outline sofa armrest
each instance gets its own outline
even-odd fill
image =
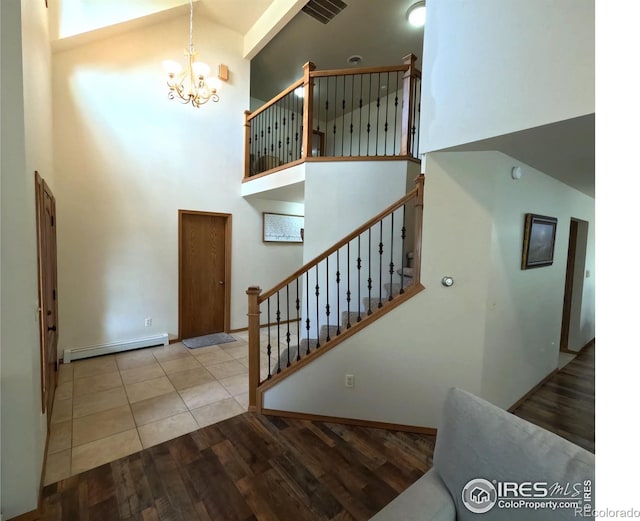
[[[370,521],[456,521],[456,516],[454,502],[436,470],[432,469],[397,497],[373,517]]]

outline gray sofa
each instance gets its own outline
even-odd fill
[[[450,390],[445,405],[443,422],[438,432],[432,469],[372,518],[372,521],[527,521],[576,519],[576,508],[586,511],[593,508],[594,458],[593,454],[552,433],[519,418],[463,390],[454,388]]]

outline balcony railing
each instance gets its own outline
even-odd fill
[[[403,65],[385,67],[316,71],[313,63],[304,64],[304,76],[254,112],[245,111],[245,179],[271,172],[306,161],[333,160],[346,158],[363,160],[418,159],[421,74],[416,68],[416,55],[405,56]]]

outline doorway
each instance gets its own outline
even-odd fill
[[[38,267],[40,348],[41,352],[41,390],[42,412],[47,414],[50,420],[57,379],[57,365],[58,321],[57,288],[56,205],[52,191],[36,170],[35,176]]]
[[[231,214],[179,210],[179,339],[185,339],[229,330],[230,290]]]
[[[580,318],[581,314],[584,277],[589,275],[585,271],[588,231],[588,222],[572,218],[570,224],[567,258],[562,321],[561,325],[560,350],[562,352],[575,354],[581,346],[577,346],[577,350],[570,348],[573,329],[580,327]]]

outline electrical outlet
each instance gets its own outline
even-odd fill
[[[145,320],[145,327],[151,327],[152,323],[152,319],[151,317],[147,317]]]
[[[346,374],[345,377],[345,387],[348,388],[353,388],[354,386],[354,382],[355,378],[353,374]]]

